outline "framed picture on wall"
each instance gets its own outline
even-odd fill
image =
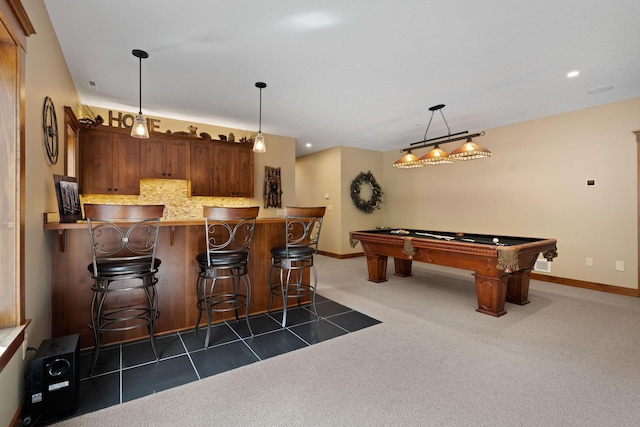
[[[77,179],[73,177],[53,174],[60,218],[60,222],[63,223],[74,222],[82,219],[82,213]]]

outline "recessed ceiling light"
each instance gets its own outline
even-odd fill
[[[308,148],[312,147],[312,144],[310,143],[306,143],[306,147]]]
[[[572,71],[568,73],[567,72],[567,77],[570,78],[576,77],[581,73],[578,71]]]
[[[600,86],[602,87],[595,88],[591,90],[588,91],[589,94],[596,94],[612,90],[613,88],[613,86]]]

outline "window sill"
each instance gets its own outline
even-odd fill
[[[25,330],[31,320],[27,320],[24,324],[16,327],[0,329],[0,373],[19,349],[24,340]]]

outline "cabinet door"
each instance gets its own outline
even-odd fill
[[[113,190],[113,194],[136,195],[140,194],[140,139],[132,137],[128,134],[119,133],[113,135],[113,173],[112,178]]]
[[[166,173],[167,145],[165,140],[151,137],[141,141],[141,177],[146,178],[167,178]]]
[[[236,184],[236,179],[235,166],[237,158],[237,151],[234,145],[221,143],[223,144],[215,144],[214,149],[214,160],[212,190],[212,196],[230,197],[234,195]]]
[[[189,169],[190,159],[189,146],[186,141],[182,141],[166,140],[166,168],[167,178],[176,179],[187,179],[187,172]]]
[[[110,194],[112,191],[112,167],[113,163],[112,154],[112,132],[96,129],[80,129],[80,135],[79,152],[80,150],[79,187],[81,193],[90,194]]]
[[[210,142],[194,141],[190,143],[190,169],[191,191],[191,196],[211,196],[213,187],[212,183],[214,178],[212,171],[214,167],[214,143]]]
[[[152,137],[141,141],[141,177],[146,178],[157,178],[186,179],[189,165],[189,158],[188,143],[183,141]]]
[[[238,154],[236,164],[236,194],[240,197],[254,197],[254,171],[253,152],[250,146],[244,146],[238,148]]]
[[[254,186],[253,163],[253,152],[249,146],[237,144],[220,143],[215,145],[214,164],[214,170],[213,195],[225,197],[253,197]]]
[[[80,129],[80,176],[79,185],[81,193],[90,194],[114,194],[135,195],[140,194],[140,140],[132,137],[128,133],[116,132],[111,130],[96,128]]]

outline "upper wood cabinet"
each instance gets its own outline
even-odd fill
[[[191,141],[191,165],[190,169],[191,191],[192,196],[248,197],[254,197],[254,175],[253,152],[250,144],[229,142],[199,141]]]
[[[192,141],[190,144],[190,170],[191,192],[191,196],[211,196],[213,192],[214,182],[215,178],[213,172],[214,158],[214,144],[209,141]]]
[[[130,136],[128,132],[116,132],[110,129],[97,128],[81,128],[80,133],[80,173],[79,185],[81,193],[90,194],[110,194],[135,195],[140,194],[140,140]]]
[[[141,178],[148,178],[187,179],[190,159],[188,142],[184,140],[179,140],[156,137],[153,136],[148,139],[141,140]]]
[[[191,196],[246,197],[254,197],[254,160],[251,144],[247,143],[229,142],[175,135],[153,134],[147,139],[139,139],[131,137],[127,129],[100,126],[80,129],[79,157],[80,161],[79,184],[81,193],[90,194],[140,194],[140,178],[187,179],[191,181]]]
[[[250,145],[246,144],[231,144],[217,143],[214,148],[214,160],[216,167],[214,170],[214,195],[230,197],[253,197],[254,187],[253,172],[253,152]]]

